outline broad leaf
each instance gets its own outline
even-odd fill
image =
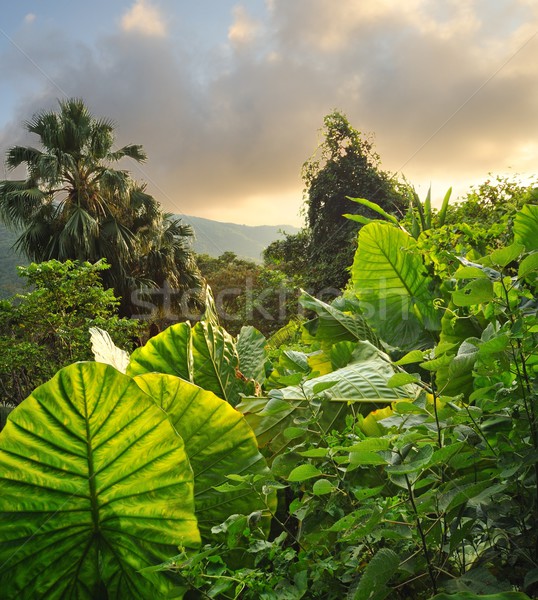
[[[239,369],[244,376],[263,384],[265,378],[265,365],[267,361],[267,353],[265,349],[267,341],[264,335],[255,328],[251,326],[243,326],[241,329],[237,339],[237,351],[239,358]]]
[[[394,369],[379,350],[365,342],[366,349],[362,352],[364,360],[354,363],[325,375],[308,380],[300,386],[291,386],[271,392],[271,398],[245,398],[236,408],[242,411],[255,433],[260,446],[268,446],[271,452],[278,452],[289,443],[283,431],[295,425],[294,420],[298,418],[309,418],[321,411],[318,424],[324,432],[342,426],[347,414],[366,413],[398,400],[413,398],[418,394],[418,388],[413,385],[396,388],[389,387],[388,381],[394,374]],[[322,399],[317,403],[313,403],[314,388],[326,383],[333,383],[322,392]]]
[[[293,469],[287,478],[291,482],[302,482],[309,479],[316,477],[322,474],[320,470],[311,464],[307,463],[307,464],[300,465]]]
[[[364,314],[367,315],[380,337],[391,345],[410,350],[423,332],[440,330],[440,315],[434,306],[434,297],[430,291],[431,279],[425,274],[421,256],[418,253],[415,240],[409,235],[389,224],[373,223],[362,228],[359,233],[359,244],[352,269],[352,280]]]
[[[494,296],[493,282],[489,279],[476,279],[471,281],[461,289],[453,292],[452,296],[452,300],[455,305],[461,307],[479,304],[486,303],[492,300]]]
[[[361,314],[357,313],[344,312],[335,307],[320,300],[303,291],[300,301],[304,307],[313,311],[318,315],[318,318],[303,325],[308,331],[309,334],[315,337],[317,341],[326,342],[333,344],[343,341],[368,341],[377,347],[381,347],[380,341],[369,325],[367,321]]]
[[[538,250],[538,206],[536,205],[527,204],[516,214],[513,227],[514,235],[514,241],[524,245],[527,252]]]
[[[239,392],[248,392],[250,388],[239,372],[239,360],[233,338],[221,327],[208,322],[199,321],[193,328],[187,323],[181,323],[171,326],[158,335],[150,339],[146,345],[134,351],[126,374],[133,376],[149,372],[157,372],[174,375],[196,384],[235,405],[239,399]]]
[[[134,377],[135,381],[168,415],[172,424],[184,440],[186,449],[194,474],[195,509],[199,527],[204,538],[209,537],[211,528],[223,522],[232,514],[247,514],[267,508],[257,493],[250,488],[224,493],[218,492],[214,488],[228,481],[227,476],[233,474],[260,476],[257,487],[261,487],[263,480],[267,478],[269,473],[266,462],[259,452],[256,439],[250,427],[240,413],[214,394],[173,376],[152,373]],[[272,495],[268,500],[271,506],[274,500]]]
[[[239,359],[233,338],[228,334],[224,328],[200,321],[195,326],[192,330],[193,380],[199,386],[214,393],[221,398],[226,400],[233,406],[239,402],[239,391],[247,390],[244,382],[238,377]]]
[[[172,374],[189,381],[193,381],[193,363],[191,343],[191,328],[188,322],[184,322],[172,326],[151,339],[142,347],[138,348],[132,353],[127,370],[128,375],[133,376],[148,372],[156,372]]]
[[[538,252],[534,252],[523,259],[520,264],[518,270],[518,277],[521,278],[525,277],[532,273],[538,272]]]
[[[2,524],[0,528],[0,589],[11,598],[61,597],[94,598],[162,598],[169,588],[167,577],[157,572],[143,576],[137,571],[177,554],[177,545],[198,545],[200,538],[194,514],[193,477],[182,439],[176,434],[165,415],[131,379],[107,365],[96,363],[77,363],[60,371],[52,380],[36,389],[11,415],[0,437],[0,516]]]

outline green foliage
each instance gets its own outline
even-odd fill
[[[297,234],[285,234],[284,238],[276,240],[269,245],[263,252],[264,264],[268,267],[276,268],[284,273],[294,281],[298,287],[304,286],[305,279],[305,275],[309,270],[308,253],[311,242],[309,229],[301,229]]]
[[[243,325],[252,325],[266,335],[270,335],[286,324],[290,317],[297,313],[297,299],[299,295],[300,280],[289,267],[278,259],[266,259],[265,266],[237,257],[233,252],[226,252],[216,259],[206,255],[197,255],[197,262],[201,273],[214,294],[216,306],[220,321],[230,333],[237,335]],[[293,235],[285,239],[293,239]],[[273,243],[278,246],[280,241]]]
[[[266,397],[245,398],[240,405],[271,462],[280,500],[270,540],[262,543],[254,530],[239,519],[243,543],[255,556],[254,567],[229,568],[223,560],[230,548],[219,547],[220,563],[211,558],[216,550],[206,547],[198,562],[184,573],[187,586],[222,594],[222,598],[363,598],[429,599],[440,591],[439,598],[526,598],[536,590],[536,532],[538,489],[536,483],[538,331],[535,301],[538,264],[533,244],[534,206],[514,216],[516,243],[501,247],[471,264],[463,259],[431,250],[392,225],[370,224],[361,231],[361,236],[371,241],[398,281],[398,286],[373,285],[376,271],[365,258],[353,274],[358,303],[350,294],[329,306],[305,294],[302,302],[317,315],[303,326],[303,345],[281,350],[275,369],[264,385],[275,387]],[[402,329],[397,337],[365,303],[365,288],[378,297],[396,287],[401,301],[393,306],[392,327],[412,312],[417,319],[413,330]],[[455,273],[454,279],[443,281],[438,273]],[[210,577],[215,567],[222,590]],[[388,260],[396,248],[401,255]],[[385,346],[392,354],[393,360],[381,349]],[[364,339],[377,340],[377,348]],[[427,337],[430,348],[422,349]],[[375,379],[382,372],[384,383]]]
[[[118,301],[111,290],[104,290],[100,275],[109,268],[103,261],[94,264],[69,261],[62,263],[55,260],[19,268],[20,275],[26,279],[26,284],[31,291],[0,303],[0,399],[7,404],[18,404],[37,386],[52,377],[58,369],[78,360],[86,360],[92,357],[89,332],[90,327],[106,328],[118,345],[130,350],[141,329],[141,323],[117,317]]]
[[[38,594],[64,594],[67,589],[92,599],[108,592],[108,597],[165,597],[171,586],[170,578],[151,568],[171,555],[179,545],[194,548],[201,540],[218,541],[219,524],[238,512],[254,513],[262,537],[268,528],[268,517],[275,508],[275,492],[264,487],[269,475],[266,462],[258,451],[256,438],[240,413],[211,393],[173,376],[151,373],[131,378],[104,364],[81,362],[61,370],[51,381],[40,387],[12,413],[0,439],[0,457],[5,475],[1,479],[3,493],[0,510],[9,527],[0,528],[0,559],[12,568],[4,571],[3,589],[31,599]],[[44,568],[52,557],[55,568]]]
[[[351,282],[343,296],[328,304],[304,292],[301,302],[312,317],[307,322],[294,321],[268,339],[252,327],[244,327],[236,340],[219,324],[216,308],[210,300],[201,323],[174,325],[132,354],[128,372],[144,393],[165,412],[177,435],[185,440],[184,448],[194,474],[194,508],[205,545],[195,551],[178,542],[179,551],[144,565],[140,577],[151,576],[173,583],[172,596],[275,600],[285,598],[426,600],[452,598],[528,599],[538,593],[538,321],[537,310],[538,264],[536,242],[538,213],[527,197],[523,209],[504,213],[510,230],[495,238],[477,228],[459,237],[464,225],[449,222],[456,209],[446,204],[438,216],[428,199],[416,209],[417,235],[392,222],[370,222],[361,229]],[[51,468],[41,464],[41,441],[35,442],[31,472]],[[72,448],[64,444],[56,460],[65,460]],[[0,448],[11,448],[11,438],[0,435]],[[17,521],[23,523],[27,513],[14,510]],[[61,400],[50,414],[63,414]],[[35,411],[31,399],[19,408]],[[68,409],[62,428],[71,428]],[[121,409],[131,415],[129,399]]]
[[[306,286],[317,293],[324,288],[343,289],[349,277],[348,269],[352,262],[355,249],[354,243],[359,226],[353,221],[344,219],[343,215],[353,209],[348,197],[364,197],[376,203],[389,212],[397,212],[403,208],[404,200],[396,184],[388,174],[381,170],[379,157],[374,149],[372,140],[353,128],[343,114],[335,111],[324,118],[323,140],[314,156],[303,165],[303,179],[305,184],[307,229],[310,238],[307,255]],[[358,205],[353,212],[367,217],[375,214],[371,209]]]
[[[434,304],[435,296],[432,290],[433,281],[425,276],[423,260],[418,250],[415,240],[408,234],[390,224],[380,223],[371,223],[362,228],[359,234],[359,245],[352,268],[353,283],[363,312],[368,314],[370,321],[382,339],[393,346],[398,346],[406,350],[410,349],[418,343],[430,345],[433,339],[432,333],[440,329],[440,315]]]
[[[240,371],[238,352],[233,338],[221,327],[201,320],[192,328],[189,323],[180,323],[171,327],[149,340],[147,344],[133,352],[127,372],[131,376],[145,373],[156,372],[175,375],[211,391],[234,406],[238,402],[240,392],[248,393],[253,387]]]
[[[249,514],[255,511],[264,511],[268,504],[272,506],[273,500],[270,494],[262,501],[261,484],[252,490],[237,489],[233,487],[226,491],[216,489],[228,483],[227,477],[232,474],[243,477],[252,477],[262,481],[268,478],[267,464],[258,450],[256,438],[242,415],[212,393],[173,376],[156,373],[149,373],[133,378],[139,387],[147,393],[168,416],[174,428],[185,442],[185,447],[194,475],[194,497],[198,526],[203,539],[211,538],[211,528],[226,520],[229,515],[236,513]]]

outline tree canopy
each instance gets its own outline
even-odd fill
[[[0,182],[0,219],[7,225],[22,232],[14,245],[31,260],[38,262],[54,259],[62,261],[69,259],[95,261],[105,257],[112,268],[103,275],[105,284],[123,297],[122,313],[129,314],[130,292],[141,286],[160,286],[165,278],[173,285],[193,286],[199,282],[191,252],[185,242],[193,233],[188,226],[177,224],[171,216],[162,212],[157,201],[145,191],[145,185],[134,181],[128,171],[114,167],[124,157],[142,162],[147,158],[142,146],[131,144],[115,149],[114,125],[110,120],[94,117],[81,99],[59,101],[59,112],[46,111],[35,114],[25,125],[29,132],[38,136],[41,149],[30,146],[12,146],[7,153],[6,166],[11,170],[26,165],[26,178],[21,180],[5,180]]]
[[[353,255],[356,247],[355,238],[360,225],[342,217],[346,213],[359,213],[368,215],[368,209],[351,203],[346,197],[362,197],[377,203],[389,212],[403,212],[406,202],[393,178],[380,168],[380,159],[374,148],[372,140],[362,134],[351,125],[345,115],[336,110],[324,118],[323,135],[324,139],[312,157],[304,163],[302,173],[305,184],[305,215],[310,238],[308,261],[311,266],[310,288],[318,290],[329,287],[340,289],[344,287],[349,277],[348,269],[353,261]]]

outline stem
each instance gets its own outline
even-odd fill
[[[434,412],[437,430],[437,439],[439,448],[442,448],[443,445],[441,431],[441,427],[438,414],[437,405],[437,396],[435,383],[433,379],[433,374],[431,377],[430,384],[433,398],[433,402]],[[444,468],[441,472],[443,481],[444,483]]]
[[[536,420],[536,416],[533,402],[528,398],[527,394],[532,395],[532,387],[527,371],[525,358],[520,337],[516,339],[516,349],[512,339],[510,339],[510,345],[514,362],[516,369],[518,382],[521,392],[524,406],[530,428],[533,446],[535,450],[538,450],[538,434]],[[501,282],[504,292],[510,321],[513,327],[515,319],[510,309],[510,303],[507,289],[503,278],[501,276]],[[535,505],[538,498],[538,462],[535,461],[534,465],[536,494]],[[521,360],[521,367],[519,360]]]
[[[430,578],[434,595],[437,593],[436,578],[427,545],[426,539],[418,513],[415,501],[412,487],[407,474],[405,474],[405,479],[412,508],[414,513],[417,526],[421,540],[423,552],[427,562],[428,570],[428,574]]]

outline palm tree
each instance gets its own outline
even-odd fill
[[[145,191],[145,186],[135,183],[127,171],[112,167],[123,158],[131,158],[141,163],[147,158],[140,145],[127,145],[114,150],[114,126],[110,120],[94,118],[80,98],[60,101],[60,112],[40,112],[25,124],[28,131],[39,136],[42,148],[15,146],[8,150],[6,164],[10,171],[25,163],[27,170],[26,180],[0,180],[0,220],[10,227],[23,230],[14,247],[34,261],[77,259],[93,262],[105,257],[112,267],[103,276],[105,283],[123,297],[122,311],[125,315],[129,307],[129,291],[142,285],[160,285],[167,277],[172,285],[198,284],[200,280],[190,250],[184,240],[193,233],[187,227],[171,223],[169,216],[162,213],[156,200]]]

